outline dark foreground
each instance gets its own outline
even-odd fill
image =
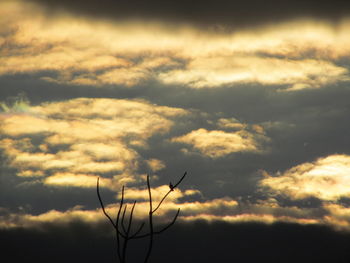
[[[234,262],[243,263],[248,262],[255,263],[259,262],[280,263],[311,263],[315,262],[350,263],[350,233],[337,232],[323,226],[303,226],[291,224],[276,224],[269,226],[261,224],[235,224],[194,222],[196,223],[179,223],[171,229],[155,238],[155,243],[151,258],[151,263],[200,262]],[[0,231],[1,262],[48,262],[52,263],[61,262],[117,262],[114,251],[115,241],[109,232],[110,228],[108,224],[92,227],[79,221],[67,226],[46,225],[36,230],[27,230],[21,229]],[[146,240],[142,242],[137,241],[129,249],[129,262],[143,262],[139,257],[145,253],[144,246],[148,244]]]

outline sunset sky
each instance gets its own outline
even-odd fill
[[[115,216],[121,189],[124,184],[127,202],[138,201],[134,216],[139,220],[146,220],[148,210],[146,176],[150,176],[155,202],[169,190],[169,182],[176,182],[186,170],[188,175],[155,215],[157,226],[170,221],[179,207],[181,211],[175,226],[156,238],[151,262],[295,262],[350,262],[350,1],[207,0],[202,1],[120,0],[0,0],[0,245],[5,251],[0,257],[5,262],[19,262],[30,259],[36,262],[116,262],[115,245],[113,230],[101,211],[96,194],[96,180],[100,177],[101,191],[108,212]],[[138,242],[128,251],[134,259],[143,253],[144,242]]]

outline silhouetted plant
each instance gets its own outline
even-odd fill
[[[163,202],[167,197],[182,181],[186,177],[187,172],[186,171],[177,183],[173,185],[171,182],[169,185],[169,190],[162,198],[156,206],[153,207],[152,194],[149,177],[147,174],[147,184],[149,203],[148,221],[149,225],[149,232],[144,234],[140,234],[143,229],[145,225],[145,222],[141,223],[140,225],[134,233],[131,233],[131,228],[133,219],[133,215],[135,207],[137,202],[134,201],[131,208],[127,224],[125,224],[126,216],[127,204],[124,204],[124,194],[125,186],[122,187],[122,192],[117,215],[115,222],[111,217],[106,211],[100,194],[99,185],[99,177],[97,180],[97,193],[100,204],[103,212],[110,222],[115,230],[116,237],[117,243],[117,254],[118,258],[121,263],[126,263],[126,257],[128,244],[130,240],[144,238],[149,238],[147,253],[144,260],[144,263],[147,263],[151,254],[153,247],[153,243],[154,235],[160,234],[172,226],[175,222],[180,212],[180,207],[177,211],[172,221],[166,226],[159,230],[154,230],[153,220],[153,216],[155,212],[159,209]]]

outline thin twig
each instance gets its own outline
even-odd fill
[[[124,188],[125,188],[123,185],[122,190],[122,196],[120,202],[117,216],[116,223],[115,225],[118,226],[120,215],[120,213],[122,209],[124,202]]]
[[[136,201],[134,201],[130,214],[128,226],[127,232],[128,234],[129,235],[131,227],[133,215],[134,210],[136,203]]]
[[[149,223],[150,229],[149,238],[150,236],[148,250],[146,255],[144,263],[147,263],[150,256],[153,245],[153,231],[154,233],[153,226],[153,216],[152,201],[152,197],[150,184],[149,179],[149,175],[147,175],[147,185],[149,196],[149,207],[150,205],[149,212]]]
[[[165,199],[172,191],[173,190],[169,190],[167,193],[162,199],[157,206],[152,212],[152,213],[156,212],[161,205],[162,203]]]
[[[173,222],[171,222],[163,228],[162,229],[157,231],[153,231],[153,234],[160,234],[169,228],[173,225],[174,225],[175,222],[180,212],[180,210],[179,208],[172,221]],[[149,233],[145,234],[132,237],[135,239],[138,239],[147,237],[151,234]]]
[[[122,214],[121,225],[125,235],[128,235],[126,234],[127,232],[127,231],[124,224],[124,220],[127,207],[127,203],[124,207],[123,213]]]
[[[167,193],[161,200],[155,209],[152,211],[153,213],[157,211],[157,210],[161,205],[162,203],[171,192],[180,184],[185,177],[187,173],[186,171],[183,176],[180,179]]]
[[[136,201],[134,201],[130,214],[129,219],[127,230],[125,230],[124,223],[124,218],[126,209],[126,205],[123,213],[122,222],[122,226],[125,232],[126,237],[124,239],[123,249],[122,256],[122,262],[124,263],[126,260],[126,254],[128,242],[131,238],[132,237],[129,237],[132,221],[134,210],[136,203]]]
[[[162,229],[158,231],[155,231],[154,234],[159,234],[163,232],[172,226],[175,222],[180,212],[180,208],[179,208],[176,214],[171,223],[170,223],[165,227]]]
[[[140,233],[143,228],[145,224],[144,221],[140,226],[138,230],[131,236],[130,235],[130,239],[135,239],[136,236]]]
[[[187,172],[185,172],[183,176],[182,175],[181,179],[172,187],[175,188],[180,184],[187,174]]]
[[[113,226],[116,231],[117,241],[117,247],[118,245],[117,254],[119,259],[121,262],[121,257],[119,247],[120,249],[120,242],[119,235],[120,235],[124,238],[126,237],[121,233],[120,232],[118,228],[118,224],[120,212],[120,209],[119,210],[116,222],[115,224],[112,219],[106,211],[100,194],[99,187],[99,176],[97,179],[97,193],[98,197],[102,210],[104,214],[109,220],[110,222]],[[123,200],[123,197],[121,203],[121,204],[120,208],[121,208]],[[124,193],[124,186],[122,192]]]

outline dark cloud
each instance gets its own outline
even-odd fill
[[[227,25],[231,26],[258,25],[263,22],[269,23],[287,19],[291,19],[301,17],[313,17],[325,19],[329,19],[335,21],[350,13],[350,3],[347,1],[325,1],[306,0],[302,1],[272,0],[263,1],[255,0],[244,1],[246,0],[230,1],[232,0],[202,1],[198,0],[192,1],[187,1],[183,0],[173,1],[149,0],[150,1],[136,0],[94,0],[80,1],[58,0],[31,0],[45,5],[51,11],[55,10],[59,8],[83,15],[87,15],[97,17],[105,17],[115,19],[148,19],[172,22],[189,23],[208,26],[215,25]]]
[[[253,262],[288,263],[332,262],[339,263],[349,262],[350,256],[348,245],[350,241],[350,234],[335,232],[325,227],[315,226],[304,226],[288,224],[274,224],[270,226],[261,224],[238,224],[234,225],[223,223],[206,223],[198,221],[184,224],[180,222],[166,232],[155,238],[153,252],[151,256],[151,263],[166,262],[172,263],[179,262],[187,263],[194,262],[232,262],[249,263]],[[107,223],[99,226],[86,225],[79,222],[75,222],[68,226],[45,225],[39,230],[26,230],[22,229],[0,230],[0,243],[2,248],[1,257],[6,262],[21,262],[29,258],[37,262],[115,262],[115,243]],[[147,244],[147,240],[131,243],[128,254],[130,262],[142,262],[141,258],[144,253],[144,249]]]

